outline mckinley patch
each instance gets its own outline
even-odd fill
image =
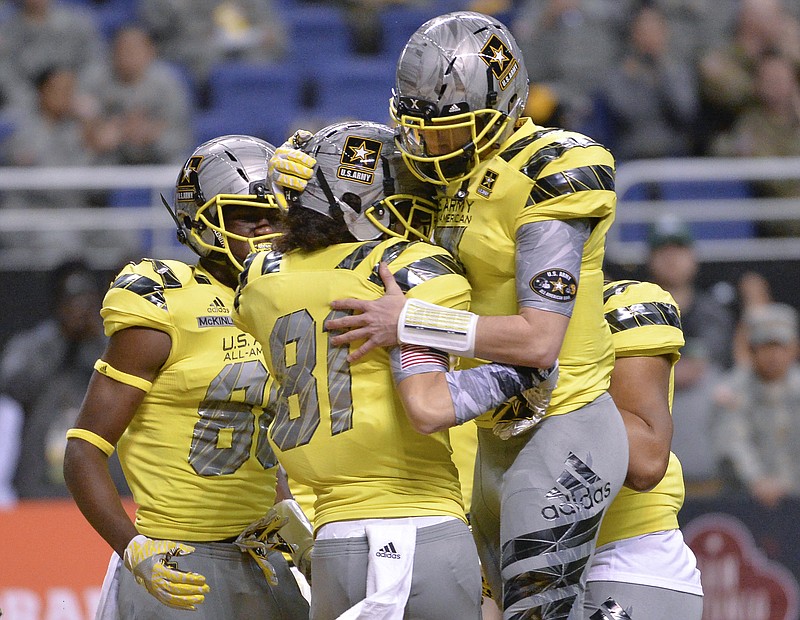
[[[532,291],[549,300],[560,302],[570,302],[575,299],[577,291],[577,285],[576,280],[573,275],[566,271],[558,269],[552,269],[541,272],[532,278],[529,284]]]

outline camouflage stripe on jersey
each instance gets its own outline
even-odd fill
[[[452,274],[464,276],[464,271],[450,255],[439,255],[422,258],[413,262],[394,273],[395,280],[403,292],[407,292],[420,283],[430,280],[439,276]],[[372,283],[383,285],[378,272],[377,264],[369,278]]]
[[[679,311],[675,304],[662,301],[639,301],[635,303],[612,309],[605,312],[606,319],[613,334],[626,330],[647,325],[661,325],[670,326],[678,329],[682,329]],[[623,294],[629,287],[642,283],[635,281],[619,281],[607,286],[604,290],[603,300],[606,304],[613,296]]]
[[[407,292],[415,286],[438,276],[451,274],[464,275],[463,269],[451,256],[438,248],[439,253],[419,259],[397,270],[393,275],[403,292]],[[375,264],[369,277],[369,281],[383,287],[383,283],[378,270],[381,262],[390,264],[407,250],[416,244],[425,242],[417,241],[400,241],[385,248],[380,260]],[[336,268],[355,270],[375,249],[382,241],[365,242],[345,259],[338,264]]]
[[[337,269],[346,269],[353,270],[357,268],[367,256],[369,256],[374,249],[380,242],[379,239],[375,241],[366,242],[362,245],[359,245],[356,249],[336,266]]]
[[[613,191],[615,186],[613,169],[609,166],[593,165],[556,173],[542,179],[537,179],[535,184],[529,196],[527,206],[531,206],[554,197],[582,191],[595,190],[606,190]]]
[[[583,166],[559,172],[540,178],[543,169],[549,164],[561,158],[569,149],[602,145],[582,135],[573,134],[559,137],[553,142],[535,152],[531,158],[519,170],[534,181],[526,206],[533,206],[554,197],[588,190],[614,190],[615,184],[614,169],[609,165],[595,165]],[[530,136],[517,142],[499,156],[508,161],[536,140],[556,132],[555,130],[536,131]]]
[[[166,310],[167,306],[164,289],[180,288],[182,285],[179,279],[169,266],[161,261],[150,259],[144,259],[143,262],[151,263],[154,273],[162,277],[160,283],[140,273],[127,273],[119,275],[112,284],[110,288],[126,289],[139,295],[157,307]]]
[[[676,328],[681,329],[681,322],[680,317],[675,306],[659,302],[648,302],[614,310],[605,314],[613,335],[613,333],[645,325],[669,325]]]

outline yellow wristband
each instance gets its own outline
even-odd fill
[[[102,437],[91,431],[81,428],[72,428],[67,431],[66,435],[66,439],[75,438],[81,439],[93,445],[105,453],[109,458],[115,450],[114,446]]]
[[[147,393],[152,387],[152,382],[132,374],[126,373],[116,369],[107,362],[99,358],[94,365],[94,369],[106,376],[119,382],[139,389]]]

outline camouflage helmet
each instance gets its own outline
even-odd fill
[[[271,248],[270,240],[280,233],[272,233],[251,238],[238,236],[226,230],[222,207],[230,205],[248,206],[266,209],[277,209],[267,179],[268,163],[275,150],[272,145],[255,137],[243,135],[225,135],[208,141],[198,146],[185,162],[176,182],[173,202],[179,240],[188,246],[200,256],[222,261],[229,260],[239,271],[243,267],[231,252],[229,242],[231,238],[248,242],[253,251]]]
[[[429,239],[435,206],[428,199],[432,193],[432,187],[417,180],[406,168],[396,147],[394,130],[385,125],[368,121],[348,121],[332,124],[318,131],[303,147],[303,151],[317,159],[313,175],[302,193],[294,196],[289,208],[308,208],[332,218],[341,217],[351,234],[359,241],[375,239],[383,235],[407,238],[412,237]]]
[[[396,84],[390,106],[391,117],[400,128],[399,146],[408,165],[420,178],[442,185],[469,177],[482,156],[497,148],[511,133],[525,106],[528,94],[528,76],[521,50],[507,27],[493,17],[472,11],[457,11],[434,18],[422,25],[410,38],[402,52],[397,65]],[[433,148],[434,132],[459,130],[458,137],[447,152]]]

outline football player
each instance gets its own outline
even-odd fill
[[[679,309],[671,295],[655,284],[627,280],[607,283],[604,290],[604,311],[612,333],[616,359],[609,390],[624,418],[630,443],[630,461],[626,483],[609,507],[600,529],[596,552],[588,572],[585,610],[587,618],[638,618],[643,612],[649,620],[667,620],[677,617],[688,620],[701,620],[703,607],[703,591],[695,556],[683,540],[677,516],[684,499],[684,484],[680,461],[670,450],[672,434],[671,402],[674,365],[680,357],[679,349],[684,345]]]
[[[418,178],[438,186],[438,208],[434,238],[463,265],[472,289],[472,311],[422,308],[417,301],[392,293],[377,300],[340,299],[331,305],[336,313],[356,311],[327,321],[329,331],[349,330],[331,337],[333,344],[354,343],[349,360],[353,365],[379,347],[403,343],[423,345],[436,341],[438,348],[468,359],[461,364],[476,365],[485,360],[542,368],[560,364],[559,382],[545,415],[532,411],[518,399],[479,417],[479,445],[471,517],[484,571],[508,618],[531,617],[576,619],[582,617],[586,574],[604,512],[624,482],[629,455],[623,420],[608,392],[614,352],[602,305],[604,245],[615,214],[614,159],[608,150],[589,137],[565,129],[540,127],[521,115],[528,93],[527,71],[519,47],[506,26],[490,16],[464,10],[437,17],[423,24],[410,38],[399,58],[390,112],[399,132],[398,144],[408,167]],[[291,172],[292,154],[280,154],[272,168],[276,185],[302,189],[304,175]]]
[[[275,497],[277,463],[266,438],[267,373],[258,342],[232,325],[231,312],[240,266],[249,252],[268,249],[276,236],[280,217],[266,179],[272,145],[252,137],[231,134],[201,144],[187,159],[177,179],[171,212],[181,240],[200,256],[196,264],[148,258],[124,267],[109,288],[101,312],[109,344],[96,366],[74,429],[69,430],[64,466],[65,480],[82,513],[114,551],[102,594],[99,614],[116,609],[119,618],[181,618],[192,609],[196,618],[307,618],[309,606],[277,545],[277,537],[289,519],[281,513],[284,503],[270,513]],[[128,517],[111,482],[106,461],[116,448],[137,507],[135,524]]]
[[[433,212],[423,199],[425,188],[413,179],[395,149],[394,130],[373,122],[336,123],[317,132],[296,156],[312,170],[303,193],[286,192],[286,231],[275,243],[279,252],[253,254],[242,274],[234,308],[234,323],[256,336],[276,382],[271,406],[277,412],[268,433],[288,477],[314,490],[315,542],[313,555],[311,616],[315,620],[364,617],[433,617],[481,618],[481,577],[475,545],[467,525],[447,429],[526,389],[533,406],[545,407],[555,374],[489,364],[466,374],[449,370],[449,356],[433,346],[404,345],[372,351],[357,364],[348,363],[349,346],[333,346],[324,322],[339,313],[330,311],[330,300],[345,294],[376,299],[384,292],[384,282],[425,306],[464,312],[469,302],[469,285],[448,251],[426,242]]]

